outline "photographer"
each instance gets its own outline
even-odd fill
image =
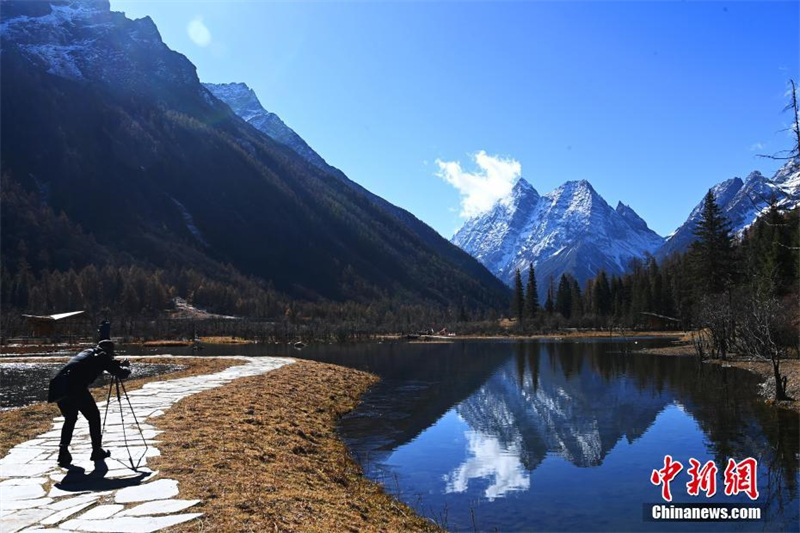
[[[58,459],[59,466],[65,467],[71,464],[72,458],[68,450],[79,412],[88,420],[92,446],[91,461],[102,461],[111,454],[101,448],[102,440],[100,414],[94,399],[89,391],[89,386],[104,371],[123,379],[130,375],[129,362],[125,360],[120,362],[114,359],[114,343],[109,340],[101,340],[97,347],[84,350],[71,359],[50,382],[48,402],[56,402],[65,419],[61,434]]]

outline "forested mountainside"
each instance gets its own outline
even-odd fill
[[[291,149],[246,123],[202,86],[190,61],[166,47],[150,18],[132,20],[110,10],[108,3],[87,2],[1,2],[0,45],[2,49],[2,99],[3,133],[0,146],[3,172],[2,247],[3,277],[8,280],[55,271],[80,270],[90,265],[134,265],[148,272],[190,270],[204,278],[242,292],[251,282],[295,299],[368,302],[383,300],[481,309],[505,307],[508,290],[475,261],[450,245],[443,249],[426,225],[340,176],[311,164]],[[24,298],[12,302],[6,292],[3,304],[26,308]],[[231,281],[248,278],[248,284]]]

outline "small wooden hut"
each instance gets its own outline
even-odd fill
[[[35,315],[23,314],[22,316],[26,318],[30,326],[31,336],[38,338],[44,338],[55,340],[66,337],[82,336],[86,331],[85,319],[82,321],[85,311],[76,311],[47,315]]]

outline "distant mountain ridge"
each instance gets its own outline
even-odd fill
[[[264,109],[253,90],[244,83],[231,82],[218,84],[208,83],[201,84],[206,88],[217,98],[229,105],[236,114],[248,123],[271,138],[291,148],[306,160],[321,170],[327,171],[332,169],[321,156],[316,152],[292,129],[288,126],[275,114]]]
[[[545,298],[545,288],[551,279],[556,283],[562,274],[570,273],[582,284],[603,269],[610,275],[624,273],[631,260],[653,253],[663,244],[664,239],[651,230],[632,208],[621,203],[614,209],[597,193],[587,180],[569,181],[548,194],[541,195],[522,177],[514,186],[510,195],[496,202],[491,209],[466,221],[451,240],[477,259],[502,280],[511,285],[516,268],[524,272],[530,263],[535,267],[540,298]]]
[[[753,171],[743,180],[737,176],[717,184],[710,188],[722,213],[731,221],[731,231],[734,236],[739,236],[756,221],[759,216],[764,213],[773,197],[780,209],[792,209],[800,206],[800,159],[796,158],[786,162],[770,180],[757,171]],[[675,253],[685,252],[696,239],[694,231],[701,217],[703,203],[702,199],[694,208],[685,222],[669,236],[664,244],[655,254],[659,260]]]
[[[394,205],[369,191],[347,177],[343,172],[327,163],[303,138],[287,125],[275,114],[266,110],[262,105],[254,91],[244,83],[234,82],[225,84],[202,84],[216,97],[228,105],[241,118],[276,141],[287,146],[308,162],[332,177],[336,179],[375,206],[385,211],[437,252],[482,282],[493,286],[497,280],[483,267],[468,254],[442,237],[434,230],[411,213]]]

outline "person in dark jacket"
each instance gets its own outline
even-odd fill
[[[58,459],[59,466],[65,467],[71,464],[72,458],[68,450],[79,413],[83,414],[89,424],[92,447],[91,461],[102,461],[111,454],[101,448],[102,441],[100,415],[98,408],[89,390],[89,386],[104,371],[123,379],[130,375],[129,364],[127,360],[120,362],[114,358],[114,343],[109,340],[102,340],[96,347],[82,351],[69,361],[50,382],[48,402],[56,402],[65,420],[62,428]]]

